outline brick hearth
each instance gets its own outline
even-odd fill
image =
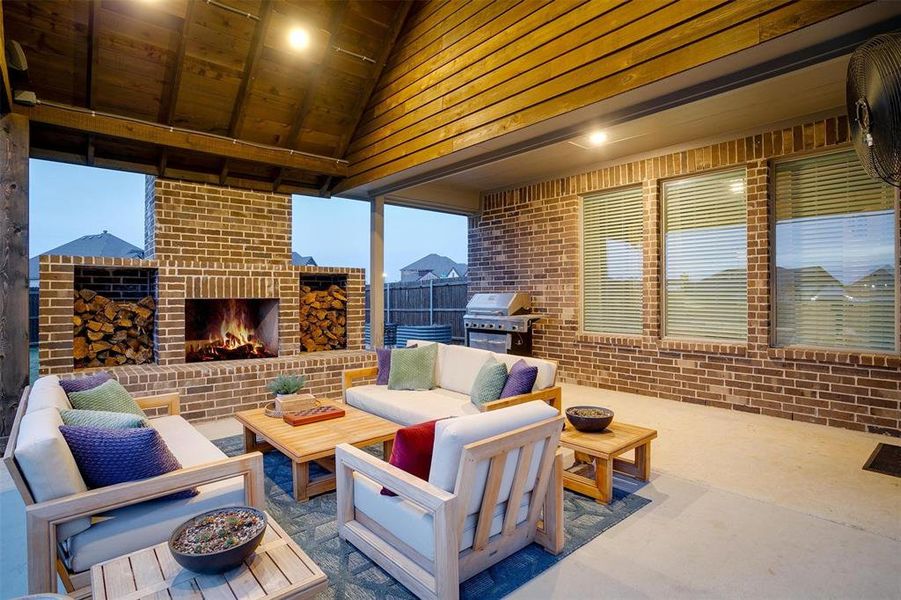
[[[189,420],[215,418],[268,401],[264,385],[278,373],[304,373],[311,392],[325,398],[339,393],[341,370],[374,364],[374,354],[363,350],[364,296],[365,271],[359,268],[305,267],[291,265],[291,196],[254,192],[147,177],[145,209],[146,259],[43,256],[40,263],[40,374],[70,375],[73,370],[72,339],[72,300],[75,289],[75,272],[90,273],[102,269],[104,273],[133,273],[136,268],[155,272],[157,311],[156,318],[155,363],[106,368],[132,392],[141,395],[178,390],[182,395],[182,409]],[[184,327],[186,298],[201,299],[228,298],[277,298],[279,302],[279,357],[273,358],[185,364]],[[320,275],[347,278],[347,350],[305,353],[299,341],[301,275],[305,277]]]

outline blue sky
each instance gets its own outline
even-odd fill
[[[139,247],[143,247],[144,191],[144,175],[37,160],[30,160],[30,257],[82,236],[105,230]],[[305,255],[312,255],[322,266],[351,266],[369,268],[369,203],[335,198],[328,199],[294,196],[293,249]],[[387,205],[385,217],[385,267],[391,281],[399,279],[399,268],[429,253],[443,254],[458,262],[467,262],[467,218],[459,216]]]

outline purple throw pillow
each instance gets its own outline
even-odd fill
[[[378,348],[376,351],[377,355],[378,373],[376,381],[376,385],[388,385],[391,362],[391,348]]]
[[[151,427],[130,429],[105,429],[90,427],[62,425],[59,429],[71,450],[83,479],[90,490],[120,483],[150,478],[181,469],[181,464],[168,448],[158,432]],[[180,499],[192,497],[199,493],[196,487],[169,495],[166,499]]]
[[[538,372],[538,367],[528,365],[524,360],[520,359],[511,368],[509,372],[508,377],[501,393],[500,398],[506,398],[526,394],[531,392],[537,378]]]
[[[97,387],[107,381],[113,378],[107,371],[101,371],[88,376],[69,379],[60,380],[60,384],[66,394],[77,392],[86,391]]]

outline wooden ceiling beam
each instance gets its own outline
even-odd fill
[[[174,116],[180,88],[187,46],[189,25],[193,18],[195,7],[200,0],[188,0],[179,35],[178,44],[173,64],[173,72],[169,94],[164,94],[160,112],[160,121],[165,124],[170,125]],[[159,176],[164,178],[166,169],[168,156],[165,148],[160,155]]]
[[[335,153],[335,157],[343,157],[349,146],[364,114],[371,97],[400,34],[402,27],[413,4],[413,0],[405,0],[403,6],[398,10],[398,14],[391,27],[376,64],[364,85],[361,101],[357,104],[353,118],[353,125],[347,129],[340,139]]]
[[[255,78],[254,73],[263,51],[266,36],[268,32],[273,10],[273,2],[264,2],[253,35],[242,78],[231,115],[228,130],[228,137],[238,137],[245,115],[251,84]],[[220,175],[220,181],[223,185],[228,176],[229,160],[225,159],[223,163]]]
[[[334,8],[330,17],[328,28],[329,34],[326,43],[328,47],[323,54],[320,64],[312,70],[303,99],[293,117],[288,135],[282,140],[285,147],[296,147],[299,134],[302,126],[312,108],[314,97],[319,85],[319,80],[326,69],[330,57],[334,54],[331,45],[343,21],[349,6],[349,0],[342,0],[334,3]],[[278,173],[273,184],[273,190],[277,191],[285,175],[283,168]]]
[[[347,162],[263,144],[251,143],[201,132],[170,128],[166,126],[102,113],[92,113],[80,108],[49,104],[40,104],[34,107],[16,106],[15,112],[25,114],[33,122],[79,131],[83,133],[129,140],[133,142],[152,144],[168,148],[202,153],[279,167],[302,170],[320,174],[345,177],[347,173]]]
[[[101,0],[91,0],[89,8],[86,62],[86,107],[92,110],[96,109],[96,73],[98,65],[99,50],[98,46],[99,38],[99,16],[101,5]]]
[[[0,114],[5,114],[11,111],[12,107],[12,93],[8,71],[5,48],[5,37],[3,23],[3,3],[0,1],[0,86],[3,90],[0,90]]]

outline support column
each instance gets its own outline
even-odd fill
[[[28,194],[29,126],[28,119],[21,115],[9,114],[0,119],[0,437],[9,436],[21,394],[29,379],[28,292],[28,224],[29,198]]]
[[[381,348],[384,344],[384,214],[384,196],[377,196],[371,199],[370,238],[370,338],[371,348]]]

